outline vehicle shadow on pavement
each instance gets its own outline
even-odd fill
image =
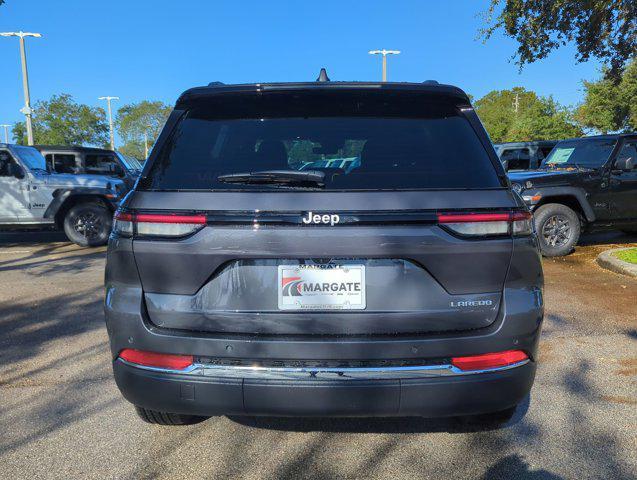
[[[604,245],[607,244],[612,248],[614,243],[618,247],[625,244],[637,243],[637,233],[628,233],[620,231],[613,230],[609,231],[603,231],[587,233],[582,234],[577,245],[584,246]]]
[[[71,244],[63,231],[51,230],[39,230],[17,231],[6,231],[0,230],[0,247],[16,247],[35,246],[45,244],[49,244],[53,242],[63,242],[69,244]]]
[[[429,418],[415,417],[355,418],[271,417],[239,416],[228,416],[227,418],[236,423],[253,428],[307,433],[312,432],[347,433],[378,433],[403,434],[445,432],[446,433],[467,433],[497,430],[510,427],[522,421],[529,407],[530,399],[528,396],[517,408],[512,418],[505,422],[481,415],[468,417]]]
[[[14,250],[10,249],[2,250],[3,246],[0,242],[0,273],[14,271],[23,271],[28,274],[47,275],[58,273],[67,273],[78,274],[93,266],[95,261],[103,260],[105,256],[105,248],[83,248],[70,243],[58,243],[41,247],[33,244],[21,245],[17,248],[30,248],[34,250]]]

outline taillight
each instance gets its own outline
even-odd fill
[[[113,232],[123,236],[131,236],[142,237],[146,236],[163,237],[181,237],[191,234],[204,227],[207,221],[205,215],[165,214],[151,214],[118,212],[114,216]]]
[[[463,371],[484,370],[503,367],[513,365],[529,359],[526,353],[520,350],[509,350],[507,351],[470,356],[456,357],[452,358],[452,365]]]
[[[512,231],[513,235],[529,235],[533,232],[532,215],[530,212],[514,212],[512,215]]]
[[[182,355],[168,354],[132,349],[125,349],[120,352],[119,357],[128,362],[139,365],[176,370],[182,370],[192,365],[194,360],[192,355]]]
[[[531,214],[528,212],[507,212],[505,213],[442,213],[437,215],[438,223],[454,233],[465,236],[499,236],[512,234],[515,235],[528,235],[532,233]]]
[[[113,232],[123,236],[132,236],[133,232],[133,214],[117,211],[114,216],[113,227]]]

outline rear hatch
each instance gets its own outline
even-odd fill
[[[163,328],[228,334],[325,335],[416,334],[484,328],[495,321],[510,260],[516,202],[498,172],[485,137],[463,95],[435,91],[376,89],[261,89],[245,92],[213,92],[186,97],[173,113],[136,190],[131,195],[115,228],[134,234],[133,250],[145,294],[145,306],[150,322]]]

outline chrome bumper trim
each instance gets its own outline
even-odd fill
[[[430,378],[470,375],[503,371],[518,367],[529,363],[528,359],[507,366],[481,370],[463,371],[450,364],[421,366],[341,368],[325,367],[299,368],[279,367],[243,366],[195,364],[182,370],[176,370],[145,366],[128,362],[118,357],[120,362],[133,367],[157,372],[193,376],[217,378],[236,378],[243,379],[250,378],[267,380],[380,380]]]

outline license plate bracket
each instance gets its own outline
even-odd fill
[[[366,308],[365,283],[365,265],[338,265],[334,264],[320,265],[309,264],[311,265],[279,265],[277,278],[278,284],[278,309],[283,310],[362,310]]]

